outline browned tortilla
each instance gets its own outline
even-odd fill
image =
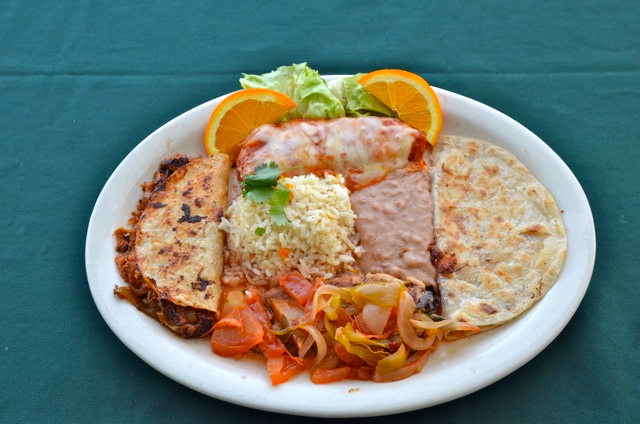
[[[442,299],[443,315],[454,320],[481,327],[501,324],[519,315],[545,294],[556,280],[563,263],[567,245],[567,240],[560,212],[551,194],[515,156],[496,146],[478,140],[447,136],[442,136],[435,148],[432,171],[435,208],[435,239],[438,250],[439,283]]]
[[[223,254],[224,236],[217,226],[227,204],[227,185],[230,163],[228,155],[215,155],[210,157],[193,159],[186,165],[180,168],[169,177],[163,190],[158,190],[150,199],[138,223],[135,238],[135,254],[139,271],[153,286],[161,299],[169,300],[177,305],[218,312],[221,292],[221,277],[224,265]]]

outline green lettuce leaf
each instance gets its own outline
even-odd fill
[[[289,66],[282,66],[271,72],[260,75],[252,75],[244,74],[240,81],[243,88],[265,88],[278,91],[288,96],[296,102],[297,107],[287,113],[282,120],[288,120],[297,118],[324,119],[336,118],[345,116],[345,110],[339,99],[330,91],[325,82],[320,76],[318,72],[308,67],[306,63],[302,63]]]
[[[343,100],[347,116],[395,116],[392,111],[376,98],[365,90],[358,81],[361,76],[366,74],[360,73],[346,78],[342,80],[342,90]]]

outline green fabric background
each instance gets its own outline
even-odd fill
[[[92,206],[111,172],[132,148],[162,124],[196,105],[237,88],[241,72],[264,72],[284,64],[305,61],[324,74],[364,72],[381,68],[400,68],[419,73],[436,86],[468,96],[504,112],[533,131],[563,158],[582,184],[592,206],[597,232],[597,262],[587,295],[571,322],[549,347],[523,367],[489,387],[449,403],[396,416],[353,420],[364,423],[409,421],[426,423],[517,422],[639,422],[640,326],[638,302],[640,298],[639,200],[640,174],[640,3],[634,0],[537,2],[465,1],[420,2],[358,1],[219,2],[83,1],[37,1],[3,0],[0,4],[0,218],[0,298],[0,422],[299,422],[300,418],[252,410],[206,397],[170,380],[141,361],[116,338],[99,315],[90,295],[84,268],[84,242]],[[424,387],[426,393],[439,387]]]

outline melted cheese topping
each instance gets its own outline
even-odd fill
[[[342,118],[331,120],[299,120],[276,124],[267,124],[255,129],[242,144],[237,163],[241,178],[253,172],[255,168],[261,164],[273,161],[282,169],[288,169],[287,176],[328,171],[337,174],[342,174],[345,179],[347,187],[352,190],[366,186],[381,180],[391,171],[406,167],[410,161],[420,160],[426,147],[426,136],[420,131],[412,128],[398,120],[390,118],[368,117]]]

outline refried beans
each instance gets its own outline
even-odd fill
[[[435,287],[436,270],[431,260],[428,248],[433,239],[433,205],[430,189],[429,173],[425,167],[395,170],[379,183],[354,191],[351,195],[352,208],[357,216],[355,225],[360,237],[360,245],[365,249],[365,253],[355,261],[363,273],[385,273],[401,279],[414,278],[429,286]]]

